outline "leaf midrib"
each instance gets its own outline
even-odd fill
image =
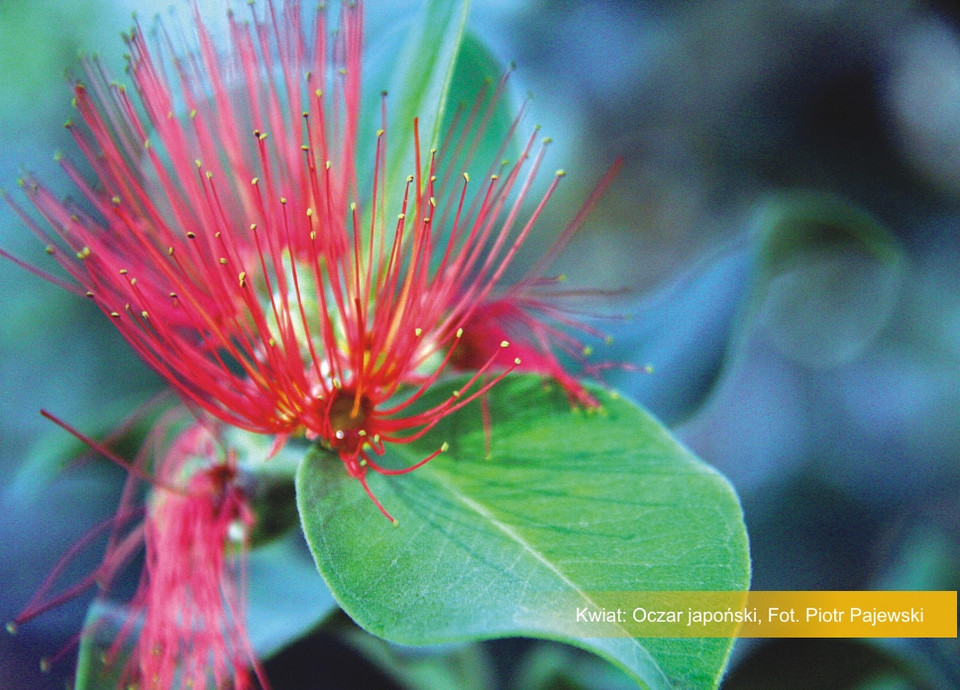
[[[534,559],[545,567],[581,597],[585,603],[596,608],[600,608],[599,604],[590,598],[588,594],[553,563],[519,534],[509,525],[497,518],[495,514],[489,509],[459,492],[452,483],[446,482],[444,487],[448,493],[462,505],[484,519],[521,548]],[[642,644],[632,637],[626,629],[618,623],[615,627],[622,632],[624,638],[630,639],[638,653],[642,655],[659,674],[661,682],[669,686],[670,682],[654,659]]]

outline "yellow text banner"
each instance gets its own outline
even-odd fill
[[[614,592],[563,593],[548,604],[550,618],[568,625],[570,635],[576,637],[701,637],[804,638],[957,638],[957,591],[874,591]]]

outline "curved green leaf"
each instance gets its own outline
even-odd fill
[[[372,636],[350,624],[350,627],[337,632],[338,637],[376,666],[399,685],[410,690],[445,690],[456,687],[469,688],[473,690],[491,690],[496,687],[493,661],[481,644],[465,644],[433,648],[407,647],[390,643]]]
[[[512,133],[518,112],[507,83],[503,83],[505,70],[483,41],[468,30],[461,40],[443,116],[443,122],[436,144],[440,152],[441,180],[447,174],[461,175],[464,171],[479,179],[495,172],[503,159],[515,160],[519,154],[518,137]],[[521,130],[520,134],[524,138],[530,133]]]
[[[389,123],[387,161],[384,188],[386,194],[402,194],[405,178],[414,171],[413,120],[418,117],[424,167],[429,164],[428,149],[436,147],[458,52],[463,36],[469,3],[444,0],[427,0],[413,20],[397,59],[391,66],[388,90]],[[386,208],[393,208],[388,198]]]
[[[115,637],[125,622],[128,609],[124,606],[107,601],[98,599],[93,603],[88,611],[84,627],[85,631],[80,640],[74,690],[114,690],[122,686],[125,658],[121,658],[110,664],[106,663],[108,653],[111,649]]]
[[[252,646],[261,659],[267,659],[312,630],[337,609],[336,603],[311,562],[300,531],[295,529],[283,537],[253,550],[247,560],[247,598],[246,602],[247,628]]]
[[[826,194],[794,192],[773,197],[763,209],[760,222],[761,236],[757,254],[753,303],[751,307],[765,327],[777,348],[786,356],[802,364],[813,367],[832,366],[848,361],[868,346],[890,317],[896,304],[904,266],[903,255],[891,234],[872,216],[845,200]]]
[[[747,287],[716,365],[702,386],[702,395],[682,412],[688,420],[715,400],[728,375],[739,367],[751,341],[760,334],[783,357],[811,370],[837,367],[855,359],[874,344],[892,318],[900,298],[906,267],[906,256],[893,234],[876,218],[850,201],[827,193],[794,190],[771,195],[760,203],[754,220],[755,234],[748,252]],[[716,300],[716,291],[702,296],[704,300]]]
[[[334,456],[318,451],[306,457],[297,476],[297,498],[304,530],[319,569],[343,609],[369,632],[403,644],[426,644],[511,636],[557,638],[607,657],[648,687],[712,687],[718,682],[733,643],[731,639],[570,639],[563,612],[554,611],[557,592],[589,599],[593,591],[704,590],[743,590],[749,586],[748,543],[738,500],[728,482],[675,441],[659,423],[636,405],[603,391],[595,391],[604,408],[595,414],[571,409],[562,390],[547,390],[536,376],[516,376],[499,383],[488,395],[493,421],[491,456],[484,460],[484,431],[479,405],[469,406],[446,419],[419,443],[392,447],[382,462],[397,466],[412,465],[446,440],[450,451],[411,474],[393,478],[368,473],[371,489],[400,522],[393,528]],[[457,388],[455,382],[437,388],[423,404],[436,404]]]

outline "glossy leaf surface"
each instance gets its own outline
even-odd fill
[[[589,604],[592,591],[735,590],[749,587],[749,550],[738,499],[726,480],[687,451],[656,420],[634,404],[603,391],[596,392],[604,407],[598,412],[572,411],[562,391],[546,389],[539,378],[524,376],[501,381],[488,395],[493,422],[491,456],[484,458],[484,431],[479,404],[470,406],[451,416],[417,444],[391,446],[382,462],[396,467],[413,464],[446,441],[450,451],[411,474],[391,478],[368,473],[372,490],[399,521],[397,528],[388,523],[335,457],[316,451],[302,463],[297,482],[301,519],[319,569],[344,610],[369,632],[403,644],[426,644],[511,636],[554,638],[589,649],[609,659],[649,687],[709,687],[717,684],[733,642],[728,639],[572,639],[565,634],[574,611],[556,611],[556,593],[567,593]],[[438,388],[424,404],[435,404],[456,389],[456,382]]]

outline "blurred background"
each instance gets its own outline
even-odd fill
[[[652,375],[612,369],[605,380],[657,414],[697,455],[726,474],[741,496],[752,546],[755,589],[959,589],[960,559],[960,8],[949,2],[812,0],[808,1],[474,0],[470,24],[504,62],[517,63],[514,91],[533,94],[531,117],[556,141],[550,165],[569,171],[561,194],[548,213],[562,225],[616,158],[624,165],[600,207],[559,263],[573,285],[609,288],[617,296],[591,306],[614,341],[592,355],[599,360],[653,366]],[[5,261],[0,264],[0,619],[12,619],[65,550],[93,523],[112,514],[122,476],[111,468],[88,463],[55,476],[42,461],[74,443],[37,413],[46,408],[90,434],[103,433],[161,387],[94,308]],[[19,201],[17,176],[27,169],[66,195],[71,189],[53,161],[54,151],[74,152],[63,123],[71,114],[67,76],[79,51],[100,53],[121,71],[124,32],[134,8],[145,21],[168,7],[169,0],[0,0],[0,185]],[[960,688],[960,651],[956,640],[742,640],[736,646],[724,688]],[[616,687],[623,680],[575,650],[539,642],[502,641],[477,646],[468,659],[477,683],[490,687]],[[67,643],[83,621],[83,599],[0,639],[0,688],[60,688],[73,669],[69,658],[42,677],[37,663]],[[328,687],[347,687],[365,672],[385,683],[382,661],[335,621],[269,666],[279,688],[296,687],[298,669],[308,672],[323,648]],[[8,206],[0,204],[0,246],[32,263],[43,264],[43,249]],[[368,40],[396,25],[418,2],[369,3]],[[216,16],[221,0],[197,0]],[[93,553],[75,572],[85,573],[97,563]]]

